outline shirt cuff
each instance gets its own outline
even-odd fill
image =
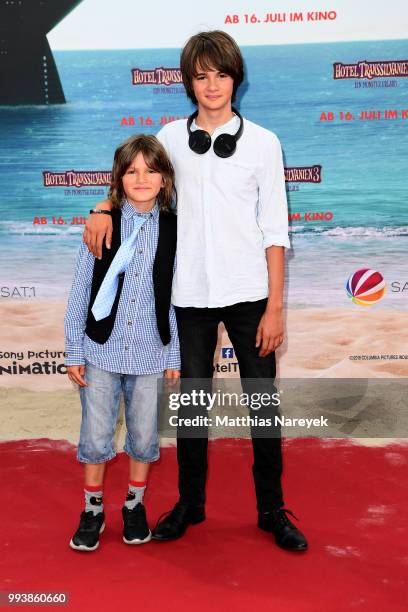
[[[263,248],[265,249],[271,246],[282,246],[289,249],[291,248],[290,242],[288,236],[276,235],[268,235],[263,237]]]
[[[65,350],[66,356],[64,362],[66,366],[85,365],[85,357],[82,345],[78,347],[77,346],[73,347],[70,347],[66,347]]]
[[[180,370],[181,368],[181,364],[180,359],[175,356],[169,356],[166,362],[166,368],[164,369],[171,369]]]
[[[166,369],[174,369],[181,370],[181,361],[180,354],[178,338],[176,342],[173,341],[176,346],[169,346],[168,349],[166,361]]]

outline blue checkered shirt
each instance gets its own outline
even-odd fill
[[[102,369],[112,372],[126,374],[150,374],[160,372],[166,369],[180,369],[179,342],[174,307],[170,307],[170,322],[171,342],[163,347],[157,327],[152,273],[159,232],[159,211],[157,204],[151,211],[145,214],[147,220],[138,233],[135,253],[126,272],[113,330],[106,343],[100,344],[91,340],[85,333],[95,258],[89,251],[85,244],[81,244],[77,260],[76,269],[65,316],[65,362],[67,366],[85,364],[85,360]],[[135,215],[140,215],[133,206],[125,202],[122,209],[121,226],[121,239],[125,239],[133,232],[133,220]]]

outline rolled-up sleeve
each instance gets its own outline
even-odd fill
[[[288,232],[288,211],[285,184],[285,179],[281,145],[277,137],[272,132],[266,146],[262,148],[262,154],[261,163],[258,174],[258,197],[257,220],[263,236],[263,246],[265,249],[273,245],[290,248],[290,244]]]

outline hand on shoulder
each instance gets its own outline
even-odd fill
[[[83,236],[83,240],[92,254],[99,259],[102,257],[102,247],[104,239],[105,239],[106,248],[111,249],[112,229],[112,221],[111,216],[104,214],[94,214],[89,214]],[[108,211],[112,210],[112,204],[110,200],[105,200],[96,204],[95,208]]]

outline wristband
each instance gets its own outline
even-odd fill
[[[89,210],[90,214],[105,214],[111,216],[112,216],[112,212],[108,210],[96,209],[97,208]]]

